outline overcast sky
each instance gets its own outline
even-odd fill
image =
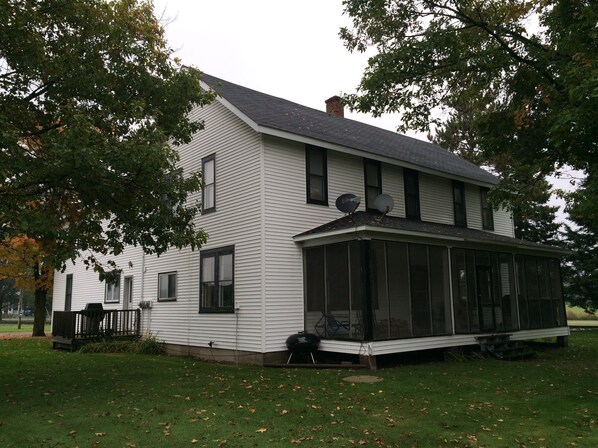
[[[334,95],[354,92],[367,62],[367,56],[359,53],[351,54],[343,45],[338,35],[341,27],[350,23],[339,0],[154,0],[156,16],[165,18],[168,42],[185,64],[192,65],[209,74],[256,90],[321,110],[325,109],[325,100]],[[378,119],[362,114],[350,114],[347,110],[344,116],[395,131],[400,119],[399,115],[389,115]],[[409,134],[424,139],[423,135]]]

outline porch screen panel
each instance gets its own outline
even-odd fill
[[[453,305],[455,321],[455,331],[458,333],[469,333],[468,298],[467,275],[465,257],[465,250],[461,249],[452,249],[452,265],[453,287]]]
[[[428,247],[424,245],[414,244],[409,244],[409,262],[411,293],[412,326],[413,336],[423,336],[430,335],[432,330],[431,323],[430,294],[428,259]]]
[[[386,249],[384,241],[377,241],[373,240],[370,244],[371,295],[372,311],[373,339],[388,339],[390,334],[388,288],[387,264],[386,259]]]
[[[475,255],[473,251],[467,250],[466,253],[466,263],[468,298],[468,310],[469,316],[470,332],[480,332],[480,324],[477,295]]]
[[[553,311],[553,315],[555,319],[555,325],[560,326],[566,325],[566,316],[562,293],[562,285],[560,275],[560,265],[558,259],[551,259],[548,261],[551,292]]]
[[[504,313],[502,307],[501,279],[500,274],[499,254],[497,253],[490,252],[492,271],[493,294],[492,297],[494,317],[494,329],[499,331],[504,330]]]
[[[305,269],[305,293],[306,309],[307,313],[316,313],[318,320],[325,309],[325,292],[324,269],[324,247],[313,248],[305,249]]]
[[[305,314],[305,330],[309,332],[318,334],[324,336],[322,326],[319,330],[316,326],[321,320],[325,312],[325,292],[326,288],[325,279],[325,247],[315,247],[313,248],[304,249],[304,272]]]
[[[448,252],[446,248],[435,246],[428,246],[429,256],[430,289],[433,335],[439,335],[452,333],[452,325],[450,309],[449,279],[448,276]]]
[[[326,335],[338,338],[350,337],[350,303],[348,243],[340,243],[326,246],[326,269],[327,297],[326,316],[327,316]]]
[[[541,316],[540,295],[538,280],[538,271],[536,257],[526,256],[525,259],[525,267],[526,287],[527,297],[530,328],[534,329],[541,328],[542,324]]]
[[[361,261],[360,242],[354,241],[349,243],[349,258],[350,280],[350,307],[351,311],[350,318],[352,337],[358,339],[363,339],[365,324],[363,316],[363,302],[362,297],[363,293],[362,288]]]
[[[500,263],[500,269],[501,303],[505,330],[515,330],[518,328],[517,321],[517,306],[516,297],[514,293],[515,289],[513,262],[512,256],[503,253],[499,255]]]
[[[412,336],[411,319],[411,308],[409,291],[408,260],[408,250],[407,243],[387,242],[387,263],[388,283],[390,314],[390,338],[403,338]]]
[[[550,286],[550,282],[548,266],[548,260],[545,258],[537,258],[538,270],[539,293],[542,322],[542,327],[547,328],[555,326],[555,320],[553,316],[552,301]]]
[[[526,269],[525,268],[525,258],[519,254],[516,258],[516,264],[515,266],[517,277],[519,291],[517,296],[519,316],[520,329],[525,330],[530,328],[529,314],[527,296],[527,284],[525,276]]]

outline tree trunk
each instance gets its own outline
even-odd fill
[[[45,331],[44,331],[46,316],[46,304],[47,292],[45,288],[41,287],[39,280],[41,276],[40,267],[39,263],[36,263],[34,267],[35,291],[35,298],[34,321],[32,336],[45,336]]]

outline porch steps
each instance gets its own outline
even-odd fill
[[[514,341],[510,340],[511,334],[494,334],[492,335],[476,337],[480,345],[482,353],[488,353],[500,360],[518,360],[527,359],[535,356],[537,354],[529,348],[521,341]]]

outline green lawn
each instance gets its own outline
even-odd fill
[[[52,351],[46,339],[0,340],[0,447],[144,447],[224,446],[233,447],[262,446],[275,447],[300,446],[499,447],[598,447],[598,331],[583,331],[572,334],[569,349],[546,348],[533,360],[511,362],[479,359],[456,362],[431,362],[409,363],[372,372],[384,379],[378,383],[349,383],[342,380],[344,376],[373,373],[367,371],[271,369],[210,364],[186,358],[136,355],[84,354]]]
[[[22,322],[21,329],[18,328],[18,324],[14,321],[6,322],[7,321],[0,322],[0,333],[10,333],[27,332],[31,333],[33,329],[33,321],[31,320]],[[46,334],[50,334],[51,330],[51,326],[48,322],[45,326],[45,330]]]

